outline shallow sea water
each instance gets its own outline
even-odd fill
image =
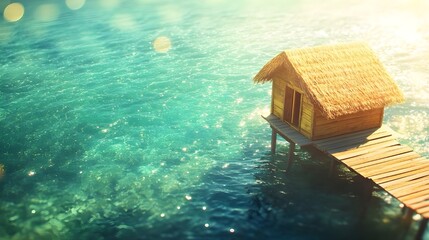
[[[177,1],[131,0],[70,1],[84,4],[79,10],[70,10],[63,1],[21,1],[25,9],[24,16],[17,22],[0,21],[0,160],[6,170],[0,184],[0,239],[371,239],[413,239],[418,223],[414,222],[408,231],[402,222],[400,203],[379,189],[372,195],[367,216],[363,220],[359,216],[363,205],[360,179],[341,166],[333,177],[327,178],[329,163],[323,155],[311,149],[298,149],[292,171],[284,174],[288,144],[281,140],[276,156],[270,155],[270,129],[260,116],[269,114],[270,85],[253,85],[252,78],[265,63],[283,49],[360,40],[369,43],[403,91],[407,100],[404,104],[387,108],[384,123],[397,132],[400,141],[411,146],[424,157],[429,157],[429,73],[427,69],[429,52],[429,1],[283,1],[277,0],[255,1],[197,0]],[[0,8],[3,12],[9,1],[1,1]],[[161,45],[153,44],[161,37]]]

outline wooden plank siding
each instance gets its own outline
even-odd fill
[[[302,134],[311,139],[312,138],[313,130],[313,126],[314,108],[312,104],[311,104],[309,99],[304,95],[303,94],[302,103],[301,119],[300,124],[300,130]]]
[[[361,131],[367,129],[376,128],[381,126],[384,111],[381,107],[380,109],[376,109],[362,112],[339,117],[335,119],[327,119],[322,115],[320,111],[316,109],[314,112],[313,140],[317,140],[345,134],[350,133]]]
[[[286,118],[291,118],[291,113],[287,112],[285,104],[289,104],[285,101],[293,99],[293,96],[286,96],[286,92],[287,87],[293,89],[293,90],[302,94],[301,108],[299,112],[299,126],[290,126],[297,130],[305,136],[311,139],[313,134],[314,108],[312,104],[308,98],[304,95],[302,90],[291,78],[286,71],[276,73],[278,74],[273,78],[272,85],[272,100],[271,113],[273,114],[286,123]],[[293,102],[288,103],[293,105]]]
[[[286,82],[279,78],[275,78],[277,79],[273,79],[272,94],[272,101],[271,112],[276,116],[281,119],[283,119],[284,109],[284,102],[285,92],[284,90],[286,86]]]
[[[286,121],[286,118],[291,118],[290,113],[286,111],[285,100],[287,98],[286,93],[286,86],[302,94],[302,98],[301,109],[299,119],[299,126],[291,126],[307,137],[313,140],[317,140],[350,133],[372,128],[381,127],[384,110],[381,108],[348,115],[339,117],[335,119],[326,119],[321,113],[321,111],[316,109],[312,104],[309,99],[286,71],[278,73],[273,79],[272,84],[272,100],[271,113],[273,114],[283,121]]]

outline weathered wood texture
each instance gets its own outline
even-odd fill
[[[288,141],[293,142],[301,146],[313,145],[318,149],[328,154],[335,160],[344,164],[350,169],[363,177],[371,180],[377,185],[382,188],[391,195],[400,201],[407,207],[422,215],[425,219],[429,218],[429,160],[414,152],[410,147],[402,145],[392,135],[392,130],[384,126],[380,127],[314,141],[307,138],[274,115],[271,115],[265,118],[276,132]]]
[[[300,128],[300,132],[307,137],[311,139],[312,139],[313,135],[313,126],[314,112],[314,108],[309,99],[304,95],[303,94],[302,105],[301,117]]]
[[[276,116],[281,119],[283,119],[284,109],[284,103],[285,95],[286,81],[282,79],[275,79],[273,80],[272,93],[272,103],[271,112]]]
[[[267,117],[263,118],[268,121],[271,127],[272,128],[281,136],[285,139],[290,142],[294,142],[300,146],[306,146],[311,144],[312,143],[310,139],[301,134],[289,125],[285,123],[276,116],[272,114]]]
[[[326,119],[319,110],[315,109],[314,114],[314,123],[312,139],[317,140],[346,134],[361,131],[367,129],[376,128],[381,126],[383,115],[383,108],[379,108],[381,109],[376,109],[357,113],[349,115],[339,117],[335,119]]]
[[[283,121],[291,121],[292,113],[293,96],[293,91],[288,93],[287,89],[292,89],[302,94],[302,99],[299,119],[300,125],[295,127],[301,134],[313,140],[317,140],[331,137],[378,127],[382,126],[381,125],[384,111],[383,108],[376,109],[343,116],[333,119],[328,119],[324,117],[319,109],[315,108],[307,96],[303,94],[303,90],[296,83],[295,75],[286,71],[280,71],[274,76],[272,83],[272,100],[271,113],[273,114]]]
[[[291,89],[298,92],[302,94],[301,108],[299,112],[299,116],[294,116],[299,118],[299,126],[293,127],[308,138],[312,138],[313,132],[313,126],[314,108],[308,97],[303,94],[302,90],[295,82],[293,74],[283,71],[278,73],[273,79],[272,92],[272,100],[271,113],[273,114],[283,121],[291,121],[292,113],[293,95],[294,91],[288,93],[287,89]]]
[[[413,151],[410,147],[402,145],[392,136],[392,131],[386,127],[382,127],[372,129],[316,141],[313,141],[313,145],[320,150],[323,151],[342,163],[360,175],[371,180],[401,202],[406,206],[420,214],[425,218],[429,218],[429,161]]]

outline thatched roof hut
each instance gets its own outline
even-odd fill
[[[404,98],[400,90],[385,69],[375,54],[365,43],[353,43],[288,50],[282,52],[267,63],[254,78],[254,82],[261,83],[273,80],[273,102],[272,110],[274,114],[277,106],[278,117],[282,118],[286,117],[291,119],[282,119],[288,122],[292,122],[293,109],[287,110],[287,90],[283,88],[287,86],[299,94],[299,106],[306,102],[317,111],[326,119],[335,119],[349,115],[383,108],[392,104],[402,102]],[[302,109],[297,112],[294,115],[302,115]],[[295,103],[293,96],[290,101]],[[294,117],[299,121],[298,116]]]
[[[396,103],[402,102],[404,98],[401,92],[374,53],[366,44],[360,43],[333,45],[283,51],[266,64],[254,78],[254,82],[261,83],[271,80],[275,74],[282,70],[291,72],[294,76],[292,80],[300,87],[314,105],[320,108],[323,115],[331,119],[344,115],[384,107]]]

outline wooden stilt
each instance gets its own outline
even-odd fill
[[[289,142],[289,149],[288,164],[286,169],[286,173],[290,169],[293,162],[294,155],[295,149],[295,143],[293,142]]]
[[[420,223],[420,224],[419,228],[415,237],[416,240],[420,240],[423,239],[424,234],[427,227],[428,221],[428,219],[427,218],[423,218]]]
[[[363,203],[364,203],[360,218],[363,223],[363,220],[366,216],[367,211],[369,207],[370,201],[372,196],[373,188],[373,183],[370,179],[366,178],[365,177],[363,184]]]
[[[329,170],[328,176],[331,177],[334,173],[336,165],[337,165],[335,159],[331,159]]]
[[[410,221],[413,215],[413,211],[409,208],[405,206],[404,205],[403,210],[402,215],[403,213],[402,219],[407,222]]]
[[[273,127],[272,129],[271,144],[271,153],[274,154],[275,154],[276,150],[277,133],[277,132]]]
[[[410,228],[412,221],[412,219],[414,211],[411,209],[405,206],[404,206],[402,210],[402,221],[403,229],[404,229],[402,238],[405,238]]]

